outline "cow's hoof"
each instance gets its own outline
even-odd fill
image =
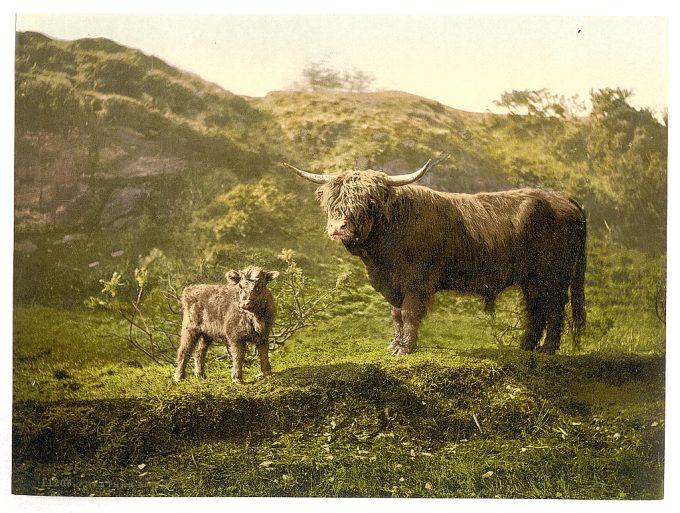
[[[391,340],[387,347],[387,349],[389,352],[393,352],[396,348],[400,346],[401,343],[399,339],[395,338]]]
[[[391,354],[394,356],[401,356],[409,354],[412,352],[411,349],[405,346],[401,345],[397,345],[391,350]]]
[[[243,385],[246,383],[241,379],[232,379],[233,384],[239,385]]]
[[[542,346],[538,348],[538,351],[544,354],[550,355],[554,355],[556,351],[557,350],[553,347],[550,347]]]
[[[174,374],[172,377],[173,382],[178,382],[184,380],[184,376]]]
[[[264,372],[258,373],[255,377],[255,379],[262,379],[270,377],[272,374],[271,370],[270,372]]]

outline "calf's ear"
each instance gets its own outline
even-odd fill
[[[229,281],[233,283],[239,283],[241,278],[240,275],[239,271],[235,270],[231,270],[227,272],[226,276],[228,280]]]
[[[279,277],[279,272],[277,271],[267,271],[265,274],[265,278],[267,282],[267,283],[276,279]]]

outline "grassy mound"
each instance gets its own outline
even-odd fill
[[[172,385],[167,367],[121,368],[108,377],[125,381],[142,371],[149,377],[145,393],[137,397],[39,401],[32,399],[14,402],[14,492],[35,494],[110,495],[248,495],[511,497],[652,498],[662,495],[664,363],[660,356],[605,356],[547,357],[515,351],[488,350],[443,356],[426,350],[412,357],[364,364],[350,362],[292,367],[244,387],[230,384],[225,371],[205,381],[192,380]]]

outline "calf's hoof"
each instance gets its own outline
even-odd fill
[[[184,376],[183,375],[173,374],[172,378],[173,382],[178,382],[184,380]]]
[[[232,380],[233,384],[239,385],[243,385],[245,384],[243,380],[244,379],[237,378],[239,379],[235,379],[233,378]]]
[[[553,347],[544,345],[540,347],[539,346],[538,351],[544,354],[550,355],[554,355],[556,353],[557,349]]]
[[[255,379],[262,379],[270,377],[272,374],[271,370],[266,372],[262,372],[258,373],[255,377]]]

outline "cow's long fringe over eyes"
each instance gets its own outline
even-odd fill
[[[360,225],[374,215],[387,214],[384,209],[388,203],[389,187],[385,183],[385,173],[373,171],[351,171],[339,175],[340,180],[333,180],[320,186],[316,192],[316,196],[324,210],[330,215],[336,217],[345,217]],[[377,207],[384,212],[375,211]]]

